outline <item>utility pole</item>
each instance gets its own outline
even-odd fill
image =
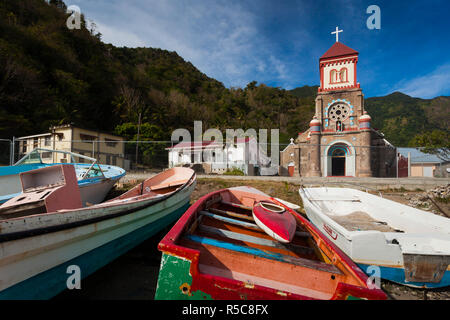
[[[396,156],[396,178],[397,178],[399,177],[398,172],[398,168],[399,170],[398,165],[399,153],[397,148],[395,148]]]

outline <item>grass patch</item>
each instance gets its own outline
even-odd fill
[[[434,200],[439,201],[437,202],[448,204],[450,201],[450,196],[446,196],[448,197],[435,197]]]
[[[227,169],[227,171],[222,174],[224,175],[241,176],[244,176],[245,175],[243,171],[237,168],[232,168],[234,169]]]

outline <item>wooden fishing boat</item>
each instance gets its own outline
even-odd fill
[[[24,189],[21,195],[10,200],[0,207],[0,299],[46,299],[54,296],[65,289],[74,266],[80,271],[82,279],[161,230],[180,217],[189,206],[190,196],[196,185],[196,176],[193,170],[186,168],[174,168],[163,172],[146,180],[120,196],[102,203],[82,208],[74,168],[70,165],[60,165],[21,173],[21,178]]]
[[[59,153],[64,154],[68,160],[75,168],[83,206],[99,203],[103,201],[108,193],[117,181],[125,175],[125,170],[119,167],[110,165],[98,164],[97,159],[67,151],[36,148],[23,157],[12,166],[8,166],[0,167],[0,204],[5,202],[21,193],[20,173],[61,164],[62,163],[45,162],[42,156],[43,152],[47,154],[45,159],[53,159],[48,154],[55,154]],[[77,159],[83,163],[76,162]]]
[[[308,218],[316,225],[318,229],[359,265],[358,266],[369,274],[374,271],[373,266],[379,267],[381,278],[413,287],[430,288],[450,286],[450,219],[417,209],[365,192],[349,188],[322,188],[300,188],[299,192]]]
[[[204,196],[190,207],[158,245],[158,249],[163,252],[155,299],[226,299],[230,300],[249,299],[262,299],[266,300],[285,299],[386,299],[384,292],[376,288],[369,289],[366,275],[344,254],[326,238],[309,222],[287,206],[256,189],[248,187],[236,187],[216,191]],[[295,237],[290,244],[280,243],[269,236],[254,223],[252,216],[252,206],[259,201],[271,201],[283,207],[293,215],[297,221],[298,227]]]
[[[252,210],[253,218],[256,224],[270,236],[278,241],[285,243],[291,242],[294,236],[296,228],[296,221],[293,215],[283,207],[272,202],[264,201],[259,201],[254,204]]]

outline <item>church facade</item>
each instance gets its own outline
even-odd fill
[[[396,177],[396,148],[389,143],[381,133],[371,127],[371,118],[364,108],[364,96],[357,80],[357,72],[358,52],[337,41],[333,45],[319,60],[320,84],[315,102],[315,114],[310,123],[310,128],[295,139],[291,138],[291,142],[280,154],[280,175],[315,177],[339,176],[362,177]]]

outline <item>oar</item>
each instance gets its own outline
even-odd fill
[[[230,211],[217,209],[215,208],[209,208],[208,210],[214,213],[223,214],[246,220],[250,221],[254,221],[253,217],[251,216],[240,214]]]

